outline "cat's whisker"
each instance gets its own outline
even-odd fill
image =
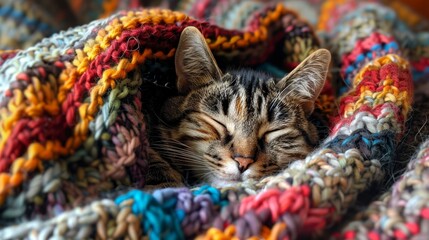
[[[172,126],[165,121],[164,120],[163,118],[158,115],[158,113],[154,112],[153,114],[156,119],[165,126],[172,127]],[[160,128],[160,126],[157,127]]]
[[[195,157],[196,156],[185,155],[178,152],[174,152],[170,151],[171,152],[165,151],[161,153],[163,154],[162,155],[166,156],[170,158],[175,158],[184,162],[194,163],[198,164],[202,162],[203,158]]]
[[[153,146],[153,148],[160,152],[167,153],[173,153],[177,154],[181,156],[185,156],[190,158],[201,159],[202,159],[202,156],[201,156],[196,153],[192,151],[176,147],[163,145],[157,145]]]
[[[186,162],[177,161],[176,164],[178,166],[184,171],[192,171],[192,175],[200,180],[205,180],[207,176],[211,175],[214,170],[215,172],[216,167],[213,163],[206,161],[202,161],[202,159],[200,159],[200,161],[193,164],[192,165],[186,164]]]
[[[160,150],[159,151],[164,153],[168,153],[170,156],[175,157],[181,156],[181,160],[185,160],[187,162],[193,162],[198,164],[202,164],[200,163],[203,162],[203,156],[199,155],[194,151],[191,150],[192,148],[183,143],[181,143],[175,140],[167,141],[167,142],[171,142],[171,143],[183,146],[184,147],[175,146],[162,143],[156,143],[152,145],[156,148]]]
[[[166,151],[161,153],[163,153],[163,155],[169,156],[171,158],[175,158],[186,161],[187,162],[194,162],[198,163],[201,162],[202,158],[200,158],[192,156],[184,155],[177,152],[170,152]]]
[[[196,153],[190,150],[181,148],[180,147],[176,147],[167,145],[153,145],[152,147],[160,151],[171,151],[169,152],[175,151],[179,153],[184,153],[197,156]]]
[[[273,167],[269,169],[263,169],[259,171],[264,174],[267,173],[272,173],[274,171],[280,171],[281,168],[279,167]]]
[[[207,161],[208,165],[210,165],[213,169],[217,169],[220,167],[218,166],[212,162],[216,162],[219,161],[209,155],[207,154],[206,154],[203,156],[209,160],[208,163]]]
[[[184,143],[179,141],[175,139],[162,139],[158,142],[153,143],[156,144],[161,144],[170,143],[179,145],[184,147],[188,149],[192,149],[192,148]],[[168,129],[164,129],[165,132]]]
[[[186,163],[201,164],[203,163],[202,158],[200,159],[195,158],[184,155],[179,155],[176,153],[168,153],[166,152],[162,154],[165,156],[169,156],[167,157],[181,161],[177,163],[181,163],[180,162]]]
[[[170,148],[183,149],[185,151],[189,151],[193,152],[191,147],[183,143],[181,143],[177,141],[171,141],[167,140],[163,142],[156,142],[151,144],[151,146],[169,147]],[[168,144],[169,143],[171,144]]]
[[[198,158],[190,157],[186,155],[182,155],[175,153],[164,152],[162,154],[170,159],[175,160],[175,164],[179,166],[187,167],[192,166],[192,168],[199,168],[208,170],[207,169],[207,163],[202,159],[204,158]]]
[[[183,151],[171,149],[169,150],[160,150],[158,151],[164,154],[169,154],[169,155],[174,157],[175,156],[188,158],[197,160],[203,158],[200,158],[200,156],[190,154]]]
[[[200,180],[204,180],[208,179],[208,177],[212,175],[212,173],[208,171],[204,171],[204,172],[197,173],[196,172],[194,176]]]

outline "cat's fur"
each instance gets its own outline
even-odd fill
[[[248,69],[233,71],[223,74],[219,68],[201,33],[195,27],[188,27],[182,33],[175,57],[178,95],[167,100],[161,111],[158,141],[152,141],[150,153],[151,159],[147,183],[152,186],[176,186],[183,182],[183,177],[193,184],[196,180],[216,186],[229,186],[241,181],[250,179],[257,180],[265,176],[273,174],[286,167],[291,161],[304,158],[318,143],[318,136],[316,128],[308,119],[314,108],[314,103],[324,84],[330,60],[330,54],[327,50],[321,49],[313,53],[288,75],[281,79],[276,79],[267,74]]]

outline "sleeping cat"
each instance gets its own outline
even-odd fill
[[[281,79],[276,79],[267,74],[248,69],[243,69],[222,73],[218,66],[201,33],[195,27],[187,27],[181,35],[175,58],[178,95],[167,100],[161,110],[158,141],[151,141],[149,170],[147,182],[149,188],[156,187],[179,186],[186,180],[189,184],[207,183],[217,187],[232,186],[238,182],[249,180],[257,180],[265,176],[274,174],[287,166],[291,161],[304,158],[318,143],[318,136],[316,128],[308,119],[314,108],[314,103],[324,85],[330,61],[330,52],[322,49],[313,53],[289,74]]]

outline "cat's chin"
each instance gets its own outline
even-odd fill
[[[248,180],[248,176],[247,175],[251,172],[243,173],[245,174],[234,173],[227,176],[219,177],[218,175],[214,175],[214,174],[210,176],[206,179],[211,186],[219,188],[239,187],[243,181],[247,181]]]
[[[243,179],[241,179],[245,176],[237,175],[232,175],[234,176],[224,177],[212,176],[208,179],[211,186],[219,188],[232,187],[236,187],[240,186],[243,181]]]
[[[241,181],[235,180],[216,179],[215,179],[211,179],[210,184],[212,186],[217,188],[232,187],[237,187],[240,182],[241,184]]]

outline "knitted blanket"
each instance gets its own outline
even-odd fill
[[[252,66],[275,72],[291,69],[322,44],[313,28],[295,12],[282,3],[263,3],[259,1],[224,1],[214,3],[210,1],[192,1],[180,11],[145,9],[123,11],[99,20],[55,34],[24,50],[2,51],[0,58],[0,225],[0,239],[48,238],[105,239],[134,239],[145,237],[152,239],[184,239],[200,237],[206,239],[294,239],[306,236],[351,239],[357,238],[372,239],[423,237],[429,234],[426,226],[429,216],[427,156],[429,141],[422,144],[400,179],[379,199],[370,204],[359,199],[369,192],[375,195],[382,192],[382,187],[373,188],[406,164],[410,156],[401,151],[404,139],[422,131],[421,126],[413,126],[407,131],[407,121],[410,117],[414,88],[412,79],[422,78],[429,70],[429,36],[424,33],[414,33],[393,11],[381,5],[349,1],[327,1],[323,6],[318,28],[325,32],[319,35],[333,53],[337,61],[329,79],[334,88],[328,83],[317,101],[317,112],[333,119],[329,135],[317,149],[304,159],[294,162],[279,174],[267,177],[258,182],[244,182],[235,188],[216,188],[209,186],[161,189],[151,193],[143,191],[147,166],[147,147],[146,128],[141,101],[144,83],[173,89],[175,78],[173,59],[181,31],[188,26],[195,26],[201,31],[220,65]],[[237,17],[235,21],[222,24],[227,14]],[[366,207],[353,217],[356,203]],[[421,95],[419,103],[423,103],[426,95]],[[342,95],[337,102],[335,91]],[[427,116],[425,111],[414,116]]]

